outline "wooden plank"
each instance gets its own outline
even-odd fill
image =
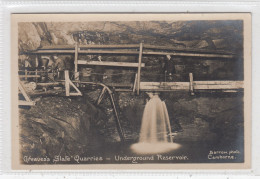
[[[139,53],[138,51],[130,50],[80,50],[79,53],[84,54],[119,54],[134,55],[138,55]]]
[[[143,43],[140,43],[139,54],[138,61],[138,65],[137,80],[137,87],[136,85],[137,89],[137,95],[139,95],[140,91],[140,84],[141,70],[141,63],[142,59],[143,47]]]
[[[144,55],[164,55],[162,56],[166,55],[177,56],[192,57],[196,57],[213,58],[234,58],[234,55],[217,54],[209,54],[197,53],[193,53],[177,52],[143,52]]]
[[[81,45],[78,47],[83,48],[110,48],[119,49],[130,48],[134,48],[138,49],[139,47],[139,45],[137,44],[122,44],[106,45],[100,45],[96,44],[98,45],[92,44],[94,45]]]
[[[44,83],[37,83],[37,86],[41,86],[45,87],[52,86],[57,86],[61,84],[62,83],[56,82],[48,82]]]
[[[113,66],[128,67],[138,67],[138,63],[134,63],[122,62],[116,62],[100,61],[90,61],[78,60],[78,64],[85,65],[93,65],[108,66]],[[143,63],[142,62],[141,67],[143,67],[146,65]]]
[[[228,51],[218,50],[211,50],[207,49],[191,48],[183,48],[179,47],[165,46],[158,46],[154,45],[144,44],[143,48],[145,49],[149,49],[166,50],[178,51],[193,52],[199,52],[206,53],[223,54],[232,54],[234,53],[226,52]]]
[[[79,48],[114,48],[118,49],[127,48],[134,48],[138,49],[139,47],[139,45],[137,44],[115,44],[109,45],[111,44],[106,45],[92,44],[90,45],[78,45]],[[40,50],[45,50],[62,49],[70,49],[70,50],[74,49],[75,46],[71,45],[54,45],[50,46],[45,46],[37,49]]]
[[[209,85],[211,84],[203,85],[198,85],[194,84],[194,89],[198,90],[201,89],[206,89],[210,90],[213,89],[211,90],[216,89],[241,89],[242,87],[236,84],[224,85]]]
[[[75,92],[68,94],[71,96],[82,96],[78,93],[73,93]]]
[[[158,46],[154,45],[144,44],[143,47],[145,49],[149,49],[168,50],[178,51],[195,52],[211,53],[226,54],[232,54],[232,53],[221,50],[211,50],[207,49],[189,48],[184,48],[168,46]],[[141,46],[138,44],[111,44],[105,45],[94,44],[90,45],[78,45],[79,48],[100,49],[104,48],[115,49],[134,48],[138,49]],[[62,50],[60,49],[67,50],[72,50],[76,47],[72,45],[53,45],[51,46],[46,46],[36,49],[39,50]]]
[[[140,82],[140,90],[144,90],[142,91],[149,90],[153,90],[157,91],[160,90],[164,91],[179,90],[189,90],[189,82]]]
[[[19,77],[26,77],[27,78],[34,77],[38,78],[42,76],[38,75],[19,75]]]
[[[29,71],[27,70],[28,73],[32,73],[30,72],[35,73],[46,73],[48,71],[41,71],[36,69],[35,71]],[[18,70],[18,72],[25,72],[25,70]]]
[[[217,85],[221,84],[222,85],[234,84],[235,83],[236,84],[243,85],[243,81],[228,81],[224,80],[226,81],[194,81],[194,83],[200,85],[204,84]]]
[[[196,90],[210,90],[227,89],[225,90],[234,89],[243,89],[243,81],[193,81],[193,89]],[[140,85],[140,90],[144,90],[142,91],[148,90],[152,91],[153,90],[158,91],[162,91],[181,90],[189,90],[190,88],[190,82],[141,82]]]
[[[145,52],[144,50],[143,55],[158,55],[163,56],[168,55],[175,56],[194,57],[213,58],[228,58],[226,59],[234,58],[234,55],[217,54],[213,54],[195,53],[175,52]],[[138,51],[128,50],[79,50],[78,53],[83,54],[117,54],[134,55],[138,55],[139,53]],[[61,54],[70,54],[75,53],[75,50],[40,50],[32,52],[29,53],[36,54],[56,54],[54,53]]]
[[[39,50],[30,52],[28,53],[37,54],[71,54],[75,53],[75,50],[63,50],[59,49],[61,50]]]

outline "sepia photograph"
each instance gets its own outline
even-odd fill
[[[251,100],[250,96],[251,86],[251,17],[249,13],[229,14],[201,14],[66,14],[12,14],[12,68],[12,154],[13,168],[39,169],[70,169],[70,166],[87,169],[91,166],[99,168],[149,169],[149,165],[159,169],[185,169],[186,163],[190,167],[210,166],[234,168],[250,168]]]

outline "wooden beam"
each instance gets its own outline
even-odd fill
[[[234,55],[217,54],[210,54],[198,53],[194,53],[178,52],[143,52],[144,55],[166,55],[177,56],[192,57],[196,57],[213,58],[234,58]]]
[[[136,72],[135,77],[133,88],[133,92],[135,92],[136,88],[137,78],[137,74]]]
[[[118,54],[133,55],[138,55],[139,53],[138,51],[130,50],[80,50],[79,53],[84,54]]]
[[[76,93],[70,93],[70,95],[81,96],[82,96],[82,94],[78,88],[74,85],[75,84],[71,82],[73,81],[69,80],[69,84],[76,90]]]
[[[169,46],[158,46],[154,45],[144,44],[143,47],[145,49],[149,49],[168,50],[176,51],[195,52],[209,53],[222,54],[232,54],[232,53],[221,50],[211,50],[207,49],[191,48],[184,48]],[[138,44],[112,44],[104,45],[93,44],[89,45],[78,45],[79,48],[96,49],[100,49],[104,48],[111,49],[123,49],[132,48],[139,49],[140,45]],[[38,50],[71,50],[75,49],[75,46],[71,45],[53,45],[49,46],[45,46],[37,49]]]
[[[147,52],[143,51],[142,55],[158,55],[163,56],[167,55],[176,56],[195,57],[216,58],[234,58],[234,55],[218,54],[213,54],[195,53],[177,52]],[[135,55],[139,54],[139,52],[138,51],[128,50],[80,50],[79,53],[90,54],[118,54]]]
[[[242,87],[243,83],[243,81],[194,81],[194,84],[201,85],[209,84],[210,85],[221,85],[219,84],[224,85],[236,84]]]
[[[193,95],[194,95],[194,91],[193,82],[193,74],[191,73],[189,73],[190,87],[190,94]]]
[[[19,77],[26,77],[27,78],[34,77],[38,78],[42,76],[38,75],[19,75]]]
[[[208,82],[204,81],[194,81],[194,89],[240,89],[244,88],[244,82],[242,81],[206,81]]]
[[[69,76],[69,71],[67,70],[64,71],[65,75],[65,86],[66,96],[82,96],[82,93],[80,91],[73,83],[70,79]],[[72,86],[76,91],[76,93],[71,93],[70,90],[70,86]]]
[[[75,53],[75,50],[64,50],[60,49],[58,50],[40,50],[29,52],[27,53],[38,54],[71,54]]]
[[[25,78],[26,82],[28,79],[27,78],[28,74],[27,73],[27,69],[25,69],[25,76],[24,74]]]
[[[68,94],[71,96],[82,96],[78,93],[73,93],[75,92]]]
[[[50,86],[57,86],[61,84],[60,82],[48,82],[44,83],[37,83],[37,86],[47,87]]]
[[[211,50],[207,49],[191,48],[183,48],[179,47],[165,46],[159,46],[146,44],[142,47],[145,49],[149,49],[166,50],[178,51],[191,52],[199,52],[206,53],[223,54],[230,54],[230,55],[234,53],[226,52],[228,51],[218,50]]]
[[[117,62],[101,61],[90,61],[78,60],[78,64],[85,65],[92,65],[107,66],[113,66],[128,67],[138,67],[138,63],[134,63],[122,62]],[[142,62],[141,67],[143,67],[146,65],[143,63]]]
[[[38,69],[36,69],[35,75],[38,75]],[[36,84],[38,81],[37,76],[35,79]],[[47,75],[48,77],[48,74]]]
[[[164,91],[181,90],[189,90],[189,82],[140,82],[140,90],[145,91],[153,91],[153,90],[157,91],[161,90]]]
[[[75,51],[74,64],[75,80],[79,80],[78,65],[78,43],[76,43],[75,46]]]
[[[65,72],[64,70],[65,78],[65,90],[66,96],[70,96],[70,85],[69,72],[67,69]]]
[[[20,100],[18,101],[18,105],[30,106],[35,105],[35,102],[31,100],[29,96],[26,92],[24,87],[23,86],[23,85],[19,79],[19,82],[18,87],[23,96],[24,96],[25,100],[24,102],[24,100]]]
[[[124,49],[125,48],[134,48],[138,49],[139,48],[139,44],[112,44],[104,45],[93,44],[89,45],[78,45],[79,48],[87,48],[91,49],[90,48],[94,49],[105,48]],[[57,49],[55,50],[62,49],[66,49],[71,50],[75,48],[75,46],[71,45],[54,45],[50,46],[45,46],[37,49],[40,50],[52,50]]]
[[[81,45],[78,47],[83,48],[110,48],[119,49],[130,48],[134,48],[138,49],[139,47],[139,45],[137,44],[116,44],[112,45]]]
[[[193,89],[196,90],[220,90],[243,89],[244,87],[244,82],[242,81],[193,81]],[[190,90],[190,82],[141,82],[140,85],[140,90],[145,91],[164,91],[183,90]]]
[[[25,89],[20,81],[19,80],[19,84],[18,87],[21,92],[23,95],[26,101],[32,101],[28,95],[27,94],[25,90]]]
[[[140,91],[140,85],[141,71],[141,65],[143,50],[143,43],[140,43],[139,54],[138,61],[138,65],[137,80],[137,95],[139,95]]]
[[[104,97],[105,93],[107,88],[105,87],[103,87],[102,91],[101,91],[97,100],[96,99],[96,104],[99,105]]]
[[[145,52],[144,50],[143,55],[158,55],[163,56],[167,55],[176,56],[193,57],[212,58],[228,58],[226,59],[234,58],[234,55],[220,54],[193,53],[179,52]],[[78,53],[81,54],[117,54],[134,55],[138,55],[139,53],[138,51],[130,50],[79,50]],[[75,53],[75,50],[40,50],[32,52],[29,53],[36,54],[55,54],[53,53],[62,54],[71,54]]]

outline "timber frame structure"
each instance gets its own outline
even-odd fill
[[[197,49],[181,48],[177,48],[166,46],[161,46],[149,45],[142,43],[138,44],[118,45],[78,45],[77,43],[74,45],[66,45],[48,46],[40,48],[34,51],[28,52],[25,54],[40,54],[44,55],[59,54],[74,54],[74,76],[76,81],[79,81],[79,76],[78,65],[90,65],[111,66],[122,67],[137,68],[137,72],[133,90],[138,96],[140,93],[140,91],[163,91],[186,90],[190,90],[193,94],[194,90],[216,90],[220,89],[225,90],[234,90],[243,88],[243,81],[193,81],[193,77],[191,73],[189,76],[190,82],[141,82],[141,68],[146,66],[142,61],[142,57],[145,55],[160,56],[164,56],[168,55],[182,57],[200,57],[200,59],[215,60],[223,59],[230,60],[235,59],[235,54],[224,51],[217,50]],[[100,54],[133,55],[138,56],[138,63],[134,62],[119,62],[97,61],[92,61],[78,60],[79,54]]]
[[[78,88],[79,84],[100,86],[103,88],[97,100],[97,106],[103,98],[105,93],[108,92],[110,96],[111,104],[113,108],[118,131],[121,141],[124,141],[124,134],[120,122],[113,95],[113,91],[109,87],[109,85],[95,82],[85,82],[79,80],[79,76],[78,65],[86,65],[96,66],[94,65],[120,67],[137,68],[137,73],[135,74],[135,78],[132,90],[128,90],[129,92],[133,92],[139,95],[140,91],[149,92],[170,92],[178,90],[185,91],[190,91],[190,95],[194,95],[194,91],[199,90],[221,90],[224,92],[235,92],[240,89],[244,88],[244,81],[194,81],[192,73],[189,73],[189,82],[141,82],[141,69],[146,66],[142,61],[142,56],[164,56],[168,55],[182,57],[199,57],[200,59],[213,60],[225,59],[226,60],[235,60],[235,54],[223,51],[200,49],[177,48],[166,46],[159,46],[149,45],[142,43],[138,44],[120,45],[78,45],[77,43],[74,45],[68,45],[48,46],[40,48],[34,51],[26,52],[23,54],[31,55],[29,54],[40,55],[67,54],[74,55],[74,80],[70,79],[68,71],[65,71],[65,81],[57,82],[65,85],[66,96],[81,96],[82,94]],[[137,62],[120,62],[98,61],[93,61],[79,60],[78,58],[79,54],[94,54],[99,55],[103,54],[120,55],[132,55],[137,56]],[[72,86],[76,92],[69,92]],[[33,105],[33,104],[30,100],[30,104]]]

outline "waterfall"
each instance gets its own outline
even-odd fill
[[[167,109],[165,103],[166,102],[161,101],[161,100],[158,95],[153,95],[149,101],[147,103],[145,107],[143,115],[141,128],[139,142],[142,143],[148,143],[169,142],[173,142],[172,139],[170,123]]]
[[[158,95],[159,94],[155,94],[149,93],[150,100],[147,103],[144,110],[141,127],[139,139],[139,142],[131,146],[132,151],[136,153],[146,154],[155,153],[160,153],[169,152],[176,149],[180,147],[180,145],[175,143],[173,143],[173,138],[172,136],[170,123],[167,108],[165,102],[160,99]]]

